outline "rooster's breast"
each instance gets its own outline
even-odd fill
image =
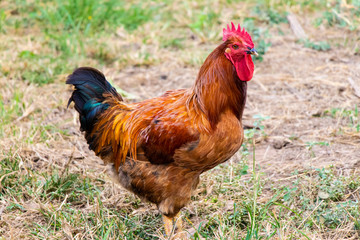
[[[177,165],[189,168],[195,171],[199,171],[203,172],[212,168],[224,162],[234,155],[240,149],[244,137],[242,125],[238,118],[229,111],[227,111],[221,115],[220,120],[216,126],[216,129],[210,133],[204,133],[200,135],[199,141],[190,143],[176,151],[174,158]]]

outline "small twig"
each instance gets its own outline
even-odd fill
[[[253,209],[251,221],[251,237],[255,236],[254,235],[254,232],[256,219],[256,215],[257,201],[258,193],[259,175],[256,171],[255,145],[255,140],[254,137],[252,142],[253,150],[253,171],[254,183],[254,187],[253,192],[254,190],[253,203]]]
[[[68,196],[68,194],[66,194],[65,198],[61,204],[55,211],[56,212],[61,210],[62,206],[66,203]]]
[[[313,171],[301,173],[296,175],[294,175],[284,178],[279,179],[275,179],[274,182],[278,182],[287,180],[298,177],[304,175],[315,172],[315,170],[313,170]]]
[[[261,88],[263,91],[267,92],[268,90],[261,82],[259,79],[254,79],[254,82],[258,84]]]
[[[296,37],[296,38],[301,39],[307,39],[308,37],[305,32],[301,25],[297,19],[296,15],[295,15],[292,13],[290,13],[287,17],[288,22],[289,20],[290,26]]]
[[[305,100],[304,99],[303,95],[302,97],[301,95],[297,90],[288,84],[289,83],[284,82],[284,83],[288,88],[289,91],[293,94],[301,101]]]
[[[355,95],[360,98],[360,89],[359,85],[356,84],[354,80],[350,77],[348,77],[348,81],[354,90],[355,91]]]
[[[321,200],[320,202],[312,211],[301,223],[298,228],[300,228],[305,222],[315,211],[322,203],[324,200]]]
[[[351,20],[349,20],[344,16],[339,13],[334,9],[332,9],[332,12],[339,18],[345,21],[349,26],[353,26],[351,22],[349,21]]]
[[[243,124],[243,129],[253,129],[260,130],[260,128],[255,126],[251,124]]]
[[[0,218],[2,214],[5,209],[5,206],[2,206],[0,209]]]
[[[10,175],[12,175],[20,171],[14,171],[3,175],[0,179],[0,190],[2,190],[2,186],[1,182],[2,182],[4,178]]]
[[[190,219],[185,216],[185,218],[192,227],[192,228],[184,230],[189,234],[187,234],[189,238],[195,234],[197,231],[198,233],[197,229],[201,226],[199,225],[206,225],[209,221],[210,220],[205,220],[198,223],[199,224],[194,225]],[[210,219],[214,217],[215,214],[216,216],[216,212],[212,214],[209,217]]]
[[[351,195],[355,193],[360,190],[360,187],[357,188],[357,189],[350,193],[345,196],[345,200],[346,199]]]
[[[63,169],[60,175],[61,178],[66,170],[67,170],[70,163],[72,161],[75,150],[75,147],[73,147],[73,150],[70,156]]]
[[[22,116],[18,117],[15,121],[16,122],[18,122],[27,117],[36,109],[35,105],[30,105],[30,107],[29,107],[23,112]]]

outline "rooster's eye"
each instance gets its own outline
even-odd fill
[[[231,47],[234,47],[232,48],[236,50],[240,47],[239,46],[235,44]]]

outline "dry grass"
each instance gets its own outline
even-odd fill
[[[162,3],[144,2],[145,7],[155,7],[153,18],[142,23],[134,30],[129,30],[121,24],[80,37],[83,41],[85,52],[76,48],[73,55],[64,54],[67,48],[77,46],[70,36],[64,44],[44,34],[46,23],[30,18],[25,21],[28,6],[42,6],[38,1],[21,1],[17,4],[7,1],[0,2],[0,108],[0,239],[164,239],[161,218],[155,207],[141,201],[112,182],[106,173],[106,166],[87,148],[74,110],[65,108],[72,89],[64,84],[65,77],[77,66],[89,65],[100,68],[115,86],[127,92],[129,101],[136,101],[156,96],[171,88],[185,88],[191,86],[203,59],[220,41],[221,27],[230,21],[245,22],[251,16],[255,26],[267,31],[260,31],[258,42],[262,39],[271,44],[261,62],[257,60],[254,78],[249,84],[249,92],[244,119],[245,124],[259,127],[245,132],[249,140],[234,158],[204,175],[191,203],[183,211],[187,228],[194,239],[358,239],[360,234],[360,186],[359,169],[360,165],[359,100],[348,80],[349,77],[360,86],[359,41],[359,20],[351,12],[357,5],[350,3],[341,7],[340,13],[332,1],[329,6],[294,3],[285,5],[278,1],[262,1],[253,2],[217,1],[213,8],[205,1],[178,1]],[[282,13],[290,10],[299,16],[299,21],[312,42],[327,41],[332,48],[324,52],[308,48],[294,37],[288,23],[281,21]],[[332,7],[340,17],[330,26],[327,22],[332,19],[323,17],[322,12],[331,12]],[[255,150],[256,168],[252,168],[253,146]],[[258,4],[263,12],[251,12]],[[314,26],[318,18],[323,19],[319,27]],[[341,28],[342,21],[350,23]]]

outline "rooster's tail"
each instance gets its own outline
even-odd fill
[[[75,86],[75,90],[73,92],[69,100],[68,105],[73,101],[75,104],[75,108],[79,114],[79,118],[81,125],[80,129],[88,134],[92,131],[93,127],[97,120],[98,115],[109,107],[109,104],[104,102],[108,97],[112,97],[120,101],[124,100],[116,90],[106,79],[104,75],[98,70],[93,68],[87,67],[82,67],[75,70],[67,79],[66,84],[71,84]]]

